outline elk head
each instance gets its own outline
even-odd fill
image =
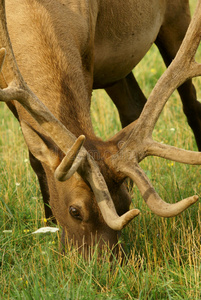
[[[50,203],[57,219],[67,232],[70,238],[74,238],[81,243],[84,235],[86,244],[90,245],[95,238],[109,241],[111,245],[117,243],[117,233],[139,214],[139,209],[128,210],[129,202],[129,197],[125,190],[123,183],[126,178],[130,177],[138,187],[149,208],[156,214],[163,217],[171,217],[177,215],[197,201],[198,197],[194,196],[184,199],[177,203],[169,204],[163,201],[156,192],[143,171],[139,166],[139,162],[143,160],[146,156],[153,155],[188,164],[201,164],[201,153],[188,151],[155,142],[152,138],[152,132],[162,110],[171,93],[182,83],[187,79],[201,74],[201,68],[199,64],[195,63],[194,58],[200,40],[201,16],[201,2],[198,2],[197,9],[184,41],[175,59],[160,79],[151,94],[138,120],[123,129],[109,141],[105,143],[97,139],[94,143],[100,154],[102,159],[96,162],[83,145],[85,137],[81,135],[77,138],[58,120],[52,114],[29,88],[26,84],[21,75],[15,60],[6,25],[4,1],[0,0],[0,7],[1,25],[0,30],[0,40],[2,47],[0,54],[1,69],[7,52],[7,64],[12,80],[6,84],[1,84],[0,100],[6,102],[13,100],[18,101],[38,123],[40,127],[51,139],[46,142],[46,137],[40,134],[28,124],[21,119],[21,123],[25,136],[35,135],[37,140],[42,140],[43,148],[33,150],[34,154],[43,163],[54,198],[62,198],[64,206],[60,206],[56,200]],[[126,200],[122,210],[120,202]],[[31,142],[27,141],[28,146],[32,147]],[[106,153],[101,149],[109,148]],[[82,214],[83,208],[88,214]],[[41,157],[42,150],[46,155]],[[59,148],[59,152],[53,150]],[[72,221],[69,224],[69,217]]]

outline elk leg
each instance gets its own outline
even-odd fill
[[[182,18],[176,18],[174,23],[168,25],[168,27],[162,26],[161,30],[157,38],[156,42],[155,42],[165,62],[166,66],[168,66],[174,58],[178,50],[185,35],[190,19],[188,13],[187,15],[183,14]],[[201,103],[197,99],[196,95],[196,91],[192,83],[192,80],[188,80],[178,88],[178,90],[183,106],[183,110],[187,118],[188,123],[192,130],[194,134],[197,144],[199,151],[201,151]]]
[[[49,205],[49,198],[50,198],[49,194],[47,181],[45,172],[42,165],[40,161],[34,157],[30,151],[29,150],[29,155],[30,163],[32,167],[38,178],[44,203],[45,215],[47,219],[51,219],[55,224],[57,222],[53,216],[53,215],[52,211]],[[7,103],[8,108],[10,109],[13,114],[17,119],[19,122],[19,118],[17,110],[13,101],[11,101]]]
[[[118,110],[121,122],[123,127],[127,126],[129,124],[138,118],[143,108],[146,101],[146,98],[140,88],[132,72],[131,72],[124,78],[120,80],[114,84],[110,87],[108,87],[105,89],[107,93],[110,97],[116,106]]]
[[[38,178],[39,183],[43,199],[45,212],[46,219],[53,221],[55,224],[56,222],[51,209],[49,205],[49,197],[50,199],[48,185],[45,172],[42,165],[40,161],[34,157],[30,151],[29,150],[29,155],[30,163],[32,167]]]

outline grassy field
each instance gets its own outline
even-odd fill
[[[134,220],[123,232],[122,237],[129,255],[126,264],[120,265],[118,261],[109,262],[110,252],[106,251],[102,259],[97,259],[96,252],[90,262],[84,260],[74,251],[70,251],[64,257],[59,250],[59,233],[52,233],[33,235],[31,233],[46,224],[41,196],[36,177],[29,164],[27,151],[18,122],[14,118],[4,104],[0,104],[0,220],[0,299],[114,299],[182,299],[201,300],[201,206],[200,201],[180,216],[170,219],[163,219],[152,214],[146,206],[138,190],[134,187],[132,191],[133,207],[141,209],[141,215]],[[146,172],[160,196],[167,202],[174,202],[194,194],[200,195],[201,187],[201,175],[199,166],[189,166],[157,158],[149,157],[140,164]],[[165,107],[154,131],[155,140],[187,149],[196,150],[196,146],[193,135],[186,122],[177,92],[175,92]],[[114,106],[103,91],[97,91],[93,93],[92,114],[93,122],[96,133],[104,139],[110,137],[120,129],[120,124],[117,112]],[[156,48],[152,47],[148,54],[135,70],[135,74],[144,92],[148,96],[155,83],[165,68]],[[201,79],[194,79],[199,99],[201,99]],[[191,1],[193,5],[197,1]]]

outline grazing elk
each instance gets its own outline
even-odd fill
[[[189,164],[201,164],[201,154],[176,148],[153,141],[152,134],[155,124],[167,100],[173,91],[178,88],[189,123],[193,130],[200,150],[201,150],[201,105],[196,99],[195,91],[190,78],[201,74],[201,67],[194,62],[194,56],[200,40],[201,14],[201,1],[198,1],[198,7],[193,21],[176,58],[158,82],[151,94],[147,102],[131,72],[155,41],[167,65],[173,60],[183,39],[190,21],[188,0],[154,0],[139,1],[95,0],[17,0],[7,0],[6,4],[1,0],[0,14],[1,18],[0,38],[1,54],[0,100],[5,101],[19,121],[30,152],[31,164],[38,177],[44,201],[46,217],[54,216],[63,229],[63,237],[68,236],[86,249],[97,239],[101,245],[106,241],[111,247],[118,242],[118,232],[140,213],[138,209],[129,210],[130,197],[124,185],[124,181],[128,176],[135,182],[148,206],[155,214],[165,217],[175,216],[197,201],[197,196],[190,197],[173,204],[165,203],[158,195],[140,167],[138,163],[147,156],[154,155]],[[94,135],[90,116],[90,101],[93,88],[104,88],[117,106],[123,126],[129,125],[105,143]],[[5,5],[7,18],[5,16]]]

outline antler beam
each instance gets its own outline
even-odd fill
[[[156,85],[152,91],[142,112],[138,120],[138,124],[132,134],[136,135],[138,131],[140,135],[144,137],[151,136],[156,123],[167,101],[175,89],[188,79],[201,75],[201,64],[195,62],[195,55],[201,39],[201,3],[199,0],[193,17],[181,46],[175,58],[167,69],[158,81]]]
[[[161,199],[154,189],[143,171],[137,164],[147,156],[153,155],[183,163],[201,165],[201,153],[183,150],[168,145],[164,145],[153,141],[152,134],[154,127],[166,103],[173,91],[185,81],[190,78],[201,75],[201,64],[196,63],[194,59],[195,55],[201,39],[201,1],[198,1],[197,7],[194,15],[182,44],[174,60],[161,77],[152,91],[142,112],[138,120],[129,125],[128,130],[130,134],[118,153],[108,158],[108,163],[116,172],[120,178],[130,177],[137,185],[146,203],[153,212],[158,215],[168,217],[174,216],[180,213],[198,200],[198,196],[193,196],[174,204],[167,204]]]

